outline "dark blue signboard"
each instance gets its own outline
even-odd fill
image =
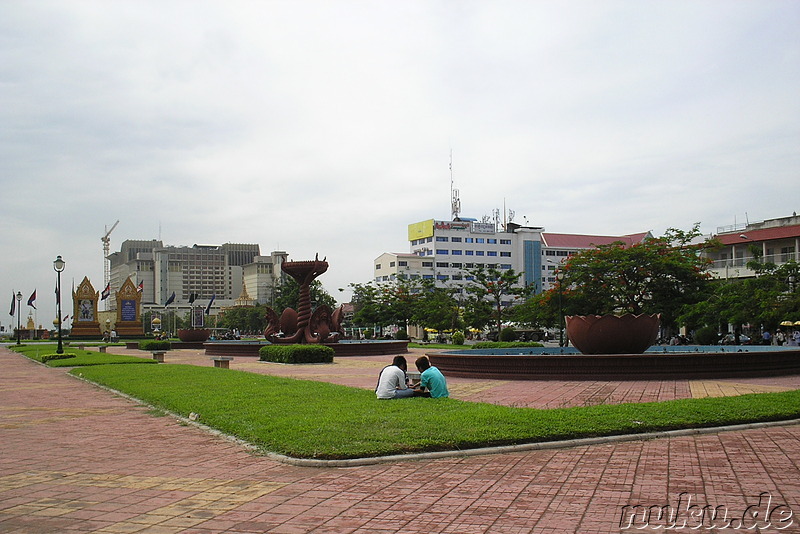
[[[136,321],[136,300],[121,300],[121,321]]]

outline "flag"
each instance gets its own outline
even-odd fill
[[[58,306],[60,303],[60,294],[58,284],[55,288],[54,292],[56,297],[56,305]]]
[[[16,307],[16,298],[14,293],[12,291],[12,296],[10,314],[13,317],[15,315]]]
[[[103,300],[107,299],[110,295],[110,282],[102,292],[101,295],[101,300]]]
[[[196,300],[197,296],[197,294],[195,293],[191,293],[188,301],[189,303],[190,304],[191,304]]]
[[[208,315],[210,314],[211,306],[215,299],[215,294],[214,294],[209,302],[205,311],[205,314]]]
[[[65,322],[69,320],[70,316],[71,315],[66,315],[62,320],[62,322]]]
[[[137,289],[138,292],[142,292],[143,290],[143,281],[138,284]]]
[[[173,291],[171,295],[167,300],[164,305],[165,308],[171,304],[175,299],[175,292]]]
[[[36,290],[34,290],[28,300],[27,305],[32,307],[35,309],[36,309],[35,305],[36,295]]]

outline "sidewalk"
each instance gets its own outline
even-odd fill
[[[157,417],[138,405],[0,348],[0,532],[46,532],[245,533],[344,532],[373,533],[416,532],[490,533],[567,532],[594,533],[619,532],[622,506],[680,505],[690,496],[692,505],[724,506],[732,517],[740,517],[749,505],[759,505],[759,495],[767,491],[773,508],[782,505],[796,516],[786,532],[800,532],[800,426],[792,425],[715,434],[507,454],[392,463],[351,468],[313,468],[289,466],[253,454],[238,445],[167,417]],[[514,405],[551,406],[733,393],[739,388],[800,388],[800,376],[792,378],[686,383],[485,382],[452,378],[453,397]],[[390,357],[347,358],[333,366],[280,366],[239,358],[231,368],[328,380],[359,387],[373,387],[377,373]],[[212,365],[200,351],[170,351],[166,362]]]

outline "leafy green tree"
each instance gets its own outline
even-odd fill
[[[273,308],[279,316],[285,308],[291,308],[297,310],[299,299],[299,284],[292,277],[286,277],[277,290]],[[311,298],[312,310],[321,305],[326,305],[333,309],[337,308],[337,301],[324,288],[319,280],[313,280],[309,287],[310,296]]]
[[[235,329],[244,332],[263,332],[266,326],[266,306],[262,305],[258,305],[250,307],[234,307],[225,310],[220,319],[219,325],[224,328]]]
[[[491,316],[482,318],[486,320],[485,325],[492,319],[499,333],[502,329],[503,320],[511,316],[511,305],[519,301],[529,293],[529,289],[519,285],[519,279],[522,273],[517,273],[512,269],[502,270],[482,267],[467,269],[469,284],[464,288],[472,298],[467,301],[470,306],[470,318],[477,323],[481,321],[480,313],[488,311],[488,307],[484,307],[479,303],[488,302],[491,306]],[[477,327],[473,322],[472,326]]]
[[[353,283],[349,284],[353,291],[353,295],[351,301],[354,306],[354,310],[353,323],[357,326],[377,326],[381,329],[390,324],[392,320],[382,299],[383,295],[379,287],[373,282],[369,282],[364,284]]]
[[[570,311],[578,314],[661,313],[664,325],[674,326],[682,307],[702,301],[708,293],[710,276],[706,271],[709,261],[699,254],[704,248],[715,246],[715,242],[693,243],[701,235],[698,223],[688,232],[669,228],[664,236],[628,246],[620,242],[582,251],[570,258],[562,268],[564,274],[563,287],[563,297]]]
[[[461,327],[459,304],[455,296],[455,289],[436,287],[432,281],[425,281],[420,294],[411,320],[416,324],[439,331],[457,329]]]
[[[738,334],[742,325],[748,324],[762,327],[774,331],[785,320],[795,320],[800,317],[800,292],[792,280],[798,280],[798,263],[790,262],[778,266],[770,263],[762,264],[757,260],[748,266],[755,270],[757,276],[753,278],[729,280],[716,280],[711,284],[712,294],[705,300],[685,310],[681,318],[687,325],[693,328],[709,325],[725,331],[728,324],[733,325],[734,332]]]

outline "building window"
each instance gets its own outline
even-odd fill
[[[498,255],[497,251],[488,251],[487,254],[487,256],[496,256]]]
[[[490,244],[497,244],[497,239],[492,238],[488,238],[490,239],[487,239],[487,243]]]
[[[462,268],[462,264],[460,263],[452,263],[451,266],[453,268]]]
[[[546,256],[555,256],[556,254],[554,250],[546,250],[545,253]]]
[[[483,244],[485,241],[485,239],[483,238],[476,238],[475,241],[476,243]]]
[[[442,274],[436,276],[437,280],[442,280],[442,281],[450,279],[448,275],[440,275]]]
[[[390,262],[389,266],[391,267],[389,268],[394,267],[396,266],[396,264],[393,260],[392,262]]]
[[[445,262],[437,262],[436,265],[437,268],[447,268],[449,267],[449,263]]]
[[[501,245],[511,245],[511,240],[509,239],[501,239],[500,242]]]
[[[501,257],[511,257],[511,252],[503,251],[501,251],[500,254]]]
[[[475,255],[478,256],[484,256],[484,251],[475,251]]]
[[[381,264],[376,264],[375,267],[376,271],[377,270],[381,269]]]
[[[460,250],[452,250],[452,255],[462,255],[462,251]]]
[[[408,262],[406,261],[399,261],[399,265],[400,267],[404,267],[408,266]]]
[[[511,264],[501,264],[499,269],[508,270],[512,268]]]
[[[434,278],[433,275],[427,274],[425,274],[421,276],[423,277],[421,278],[426,279],[432,279]]]
[[[448,237],[444,236],[437,236],[436,239],[437,242],[448,242]]]
[[[557,256],[564,257],[568,256],[568,252],[566,251],[557,251],[556,254]]]
[[[471,256],[474,255],[474,251],[470,250],[466,250],[465,253],[465,255]]]
[[[433,262],[425,261],[422,262],[422,267],[433,267]]]
[[[465,242],[468,243],[474,243],[474,238],[468,237],[466,239],[465,237]]]
[[[452,237],[451,240],[451,242],[462,242],[462,238],[460,237]]]
[[[444,255],[448,255],[449,254],[449,250],[445,249],[437,249],[436,252],[436,254]]]

